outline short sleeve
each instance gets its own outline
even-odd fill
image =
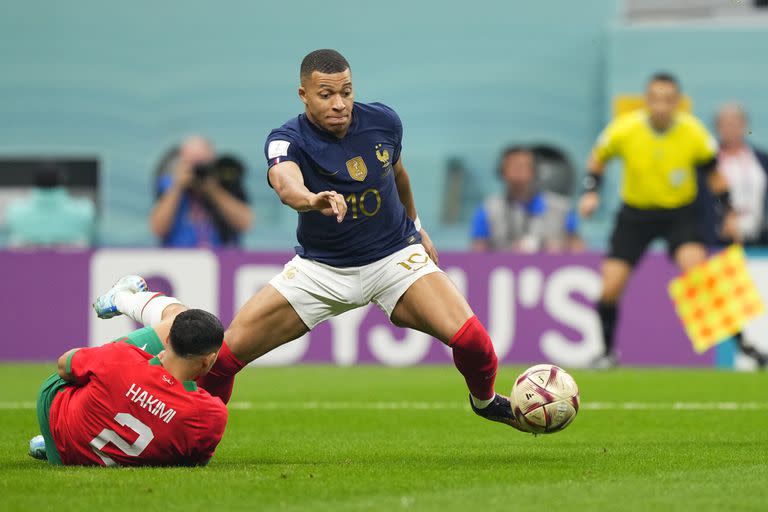
[[[395,146],[393,158],[392,162],[396,164],[400,160],[401,156],[402,148],[403,128],[402,123],[398,115],[392,110],[393,117],[395,138]]]
[[[619,133],[619,127],[618,122],[614,121],[607,126],[599,136],[593,149],[593,155],[599,162],[604,163],[616,156],[619,152],[619,144],[620,140]]]
[[[567,214],[565,220],[565,230],[569,235],[573,235],[577,234],[579,226],[579,218],[577,212],[574,210],[570,210]]]
[[[173,177],[170,173],[165,173],[158,177],[156,184],[156,199],[158,199],[170,189],[173,183]]]
[[[267,162],[269,168],[286,161],[292,161],[298,164],[300,163],[300,157],[299,148],[291,134],[287,133],[282,130],[275,130],[268,136],[264,149]]]
[[[392,130],[393,136],[393,142],[394,150],[391,162],[395,165],[400,159],[402,150],[403,128],[402,122],[398,114],[390,107],[381,103],[373,103],[372,105],[376,106],[388,119],[389,128]]]
[[[66,364],[66,371],[73,376],[75,383],[80,385],[84,384],[90,380],[92,376],[100,372],[113,349],[112,350],[113,343],[98,347],[82,348],[78,349],[69,355]]]
[[[484,207],[480,205],[476,210],[473,216],[471,224],[471,237],[473,240],[480,239],[486,239],[490,238],[490,229],[488,221],[487,213]]]

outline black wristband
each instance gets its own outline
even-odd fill
[[[592,192],[598,192],[601,186],[603,177],[602,174],[594,173],[588,173],[584,176],[583,183],[583,193]]]

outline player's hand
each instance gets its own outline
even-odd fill
[[[734,243],[739,244],[743,242],[739,227],[738,217],[737,213],[733,211],[730,211],[725,214],[721,231],[721,238],[732,241]]]
[[[438,264],[438,252],[426,231],[423,228],[420,232],[422,239],[421,244],[425,249],[430,259],[436,264]]]
[[[586,192],[581,198],[579,202],[578,210],[579,215],[583,218],[590,218],[599,207],[600,203],[600,195],[596,192]]]
[[[320,211],[320,213],[326,216],[335,216],[338,223],[342,223],[347,211],[347,203],[343,196],[333,191],[326,191],[311,195],[309,201],[310,206],[312,209]]]

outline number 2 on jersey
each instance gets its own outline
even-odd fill
[[[89,443],[93,450],[102,460],[106,466],[114,466],[118,464],[100,450],[110,442],[128,456],[137,457],[142,453],[154,438],[151,428],[146,425],[129,413],[117,413],[114,418],[116,422],[122,426],[126,426],[137,433],[138,437],[134,443],[130,444],[120,436],[113,430],[105,428]]]
[[[354,193],[349,194],[345,197],[345,201],[350,205],[353,220],[359,218],[359,212],[367,217],[371,217],[377,214],[381,208],[382,202],[381,195],[377,189],[370,188],[362,192],[359,196]],[[375,199],[375,208],[372,210],[367,209],[365,204],[366,198],[371,194]]]

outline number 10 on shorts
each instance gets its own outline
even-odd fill
[[[422,253],[413,253],[404,261],[398,262],[397,265],[401,266],[407,270],[415,272],[426,266],[429,262],[429,258],[426,254]]]

